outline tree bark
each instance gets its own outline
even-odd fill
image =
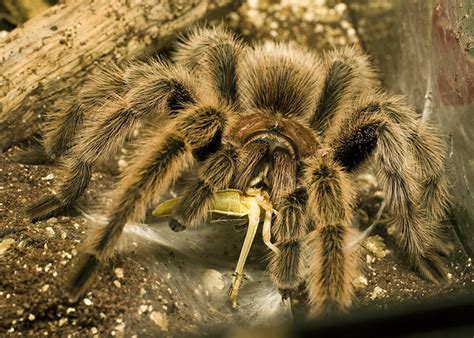
[[[71,0],[55,6],[28,21],[24,25],[17,28],[0,41],[0,149],[5,150],[14,144],[29,137],[38,131],[40,123],[49,112],[53,112],[62,100],[75,94],[89,74],[98,66],[113,61],[118,63],[150,53],[166,46],[172,37],[195,22],[217,16],[233,9],[239,5],[241,1],[229,0]]]

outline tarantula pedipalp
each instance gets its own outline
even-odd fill
[[[269,266],[271,277],[281,290],[293,289],[305,282],[314,315],[326,309],[344,310],[350,306],[353,295],[352,279],[358,267],[358,247],[353,244],[358,232],[351,228],[355,197],[352,177],[365,163],[372,162],[386,194],[387,207],[392,215],[399,246],[422,275],[435,282],[444,279],[445,271],[440,254],[447,251],[439,236],[439,222],[445,214],[448,198],[446,177],[444,173],[444,146],[435,129],[422,123],[413,110],[398,97],[389,96],[381,91],[375,73],[364,55],[350,47],[320,55],[291,44],[271,44],[248,46],[221,28],[196,30],[177,47],[173,63],[162,61],[132,64],[105,72],[89,86],[71,109],[56,118],[46,137],[45,148],[50,157],[56,158],[66,151],[66,175],[56,195],[48,196],[27,209],[35,221],[62,213],[82,195],[88,185],[94,163],[101,158],[107,158],[136,127],[153,122],[161,127],[144,139],[116,189],[107,224],[88,236],[82,258],[69,289],[72,299],[80,297],[91,282],[99,264],[110,257],[126,223],[143,217],[146,208],[156,197],[160,196],[186,171],[194,167],[195,177],[188,185],[169,225],[176,231],[205,223],[214,193],[231,187],[245,192],[250,186],[268,191],[272,203],[279,212],[271,229],[280,252],[272,254]]]

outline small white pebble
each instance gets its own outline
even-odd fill
[[[66,239],[67,238],[67,234],[64,230],[62,233],[61,231],[61,237],[62,239]]]
[[[4,254],[15,242],[15,240],[10,238],[9,238],[2,240],[0,243],[0,256]]]
[[[47,272],[51,269],[52,265],[53,264],[49,263],[45,266],[44,271]]]
[[[67,325],[68,319],[69,318],[61,318],[59,321],[58,325],[60,326],[60,327],[65,325],[66,323]]]
[[[124,272],[122,268],[116,268],[114,271],[115,274],[117,278],[122,279],[124,276]]]
[[[453,277],[454,276],[450,273],[447,273],[447,277],[448,279],[452,279]]]
[[[55,236],[55,232],[52,227],[46,227],[46,231],[48,236],[50,237],[54,237]]]
[[[66,312],[67,314],[75,312],[77,310],[74,308],[70,307],[68,308],[67,308]]]
[[[45,285],[41,288],[42,293],[43,292],[44,292],[48,291],[49,287],[49,285],[47,284]]]
[[[51,173],[46,176],[40,179],[43,180],[52,180],[54,179],[54,175],[55,174]]]
[[[366,256],[366,260],[367,264],[371,264],[371,263],[375,262],[375,259],[372,255],[368,254]]]
[[[375,257],[380,258],[384,258],[388,253],[389,255],[389,250],[386,250],[384,240],[381,236],[377,235],[367,237],[364,242],[364,245]]]
[[[347,7],[347,5],[343,3],[336,4],[334,8],[338,14],[341,15],[346,11]]]
[[[386,292],[387,291],[383,289],[377,286],[376,286],[373,291],[371,295],[370,296],[371,300],[375,300],[377,298],[381,298],[385,296]]]
[[[148,306],[146,305],[140,305],[139,308],[139,312],[138,310],[139,314],[140,314],[144,313],[148,311]]]
[[[90,299],[86,298],[84,298],[83,303],[84,301],[85,305],[89,306],[93,305],[93,303]]]
[[[125,327],[125,323],[120,323],[119,325],[115,326],[115,330],[116,330],[121,333],[121,336],[123,336],[123,334]]]
[[[361,275],[355,279],[354,284],[355,288],[358,289],[362,289],[367,287],[368,285],[368,281],[366,277],[362,275]]]
[[[117,288],[121,288],[121,284],[120,281],[116,280],[114,280],[113,283]]]
[[[31,313],[28,315],[28,319],[31,321],[34,321],[36,317],[32,314]]]
[[[91,333],[94,335],[98,333],[98,329],[96,327],[92,327],[91,329]]]
[[[56,224],[58,220],[56,219],[58,218],[53,217],[51,218],[50,218],[46,221],[48,225],[49,224]]]

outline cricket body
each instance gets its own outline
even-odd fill
[[[55,195],[46,196],[26,210],[35,221],[64,213],[83,194],[89,183],[93,166],[99,160],[109,158],[134,129],[141,127],[143,135],[113,195],[114,201],[109,209],[109,222],[88,235],[68,289],[72,299],[79,299],[91,283],[99,265],[111,256],[127,221],[140,220],[150,204],[165,193],[184,172],[195,172],[174,212],[169,224],[176,231],[205,224],[214,193],[230,188],[245,192],[249,188],[258,188],[268,193],[271,203],[278,213],[271,227],[272,237],[279,252],[270,251],[269,273],[283,295],[304,283],[313,316],[328,311],[345,311],[350,307],[354,292],[352,282],[359,268],[359,245],[351,245],[359,236],[352,226],[356,194],[352,178],[357,171],[371,164],[386,195],[386,208],[392,217],[396,240],[401,251],[422,276],[436,283],[445,279],[446,273],[442,255],[448,252],[441,238],[439,224],[445,215],[448,202],[447,181],[444,168],[444,144],[431,122],[423,123],[414,110],[401,97],[389,95],[382,90],[376,74],[365,55],[354,47],[319,54],[293,44],[268,43],[249,46],[224,29],[196,29],[178,44],[172,62],[165,60],[131,63],[124,67],[114,66],[93,79],[70,109],[54,117],[45,138],[45,151],[49,160],[65,156],[66,174]]]
[[[238,190],[229,189],[214,193],[209,210],[210,215],[217,216],[213,223],[224,223],[222,216],[240,219],[245,216],[248,220],[244,220],[244,224],[248,224],[246,236],[242,247],[232,283],[229,292],[230,301],[233,308],[237,308],[237,302],[238,292],[242,283],[244,267],[247,258],[254,239],[259,224],[261,219],[261,211],[264,210],[262,235],[264,243],[275,253],[278,254],[279,250],[271,241],[271,223],[273,214],[278,214],[272,207],[268,193],[259,189],[249,188],[245,194]],[[172,216],[175,207],[181,202],[182,198],[177,198],[163,202],[157,206],[152,214],[159,217],[168,216]],[[255,180],[254,183],[258,184],[260,180]],[[240,225],[234,222],[234,229],[236,229],[235,225]]]

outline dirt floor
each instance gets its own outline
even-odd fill
[[[84,237],[88,222],[82,217],[73,217],[63,216],[34,224],[22,214],[24,207],[51,190],[56,178],[52,167],[29,166],[13,163],[5,155],[1,155],[0,215],[0,273],[2,277],[0,284],[0,334],[5,332],[31,335],[50,334],[58,335],[106,333],[112,335],[123,333],[125,326],[128,333],[144,333],[159,330],[174,332],[186,332],[191,318],[186,316],[186,309],[179,310],[179,305],[175,304],[166,284],[160,284],[160,278],[156,276],[150,283],[151,277],[140,264],[131,259],[125,258],[116,260],[103,271],[94,291],[77,304],[69,304],[63,293],[64,286],[70,261],[77,253],[77,247]],[[93,183],[87,194],[91,196],[110,187],[111,181],[110,176],[96,173],[93,178]],[[149,299],[157,300],[152,307]],[[94,203],[93,197],[88,203]]]

